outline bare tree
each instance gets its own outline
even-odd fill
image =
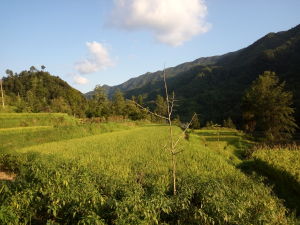
[[[1,94],[2,103],[2,107],[5,108],[4,95],[4,93],[2,85],[3,82],[1,78],[0,80],[0,84]]]
[[[168,92],[168,88],[167,86],[165,69],[164,68],[163,76],[164,86],[166,98],[167,108],[167,115],[160,115],[154,112],[153,112],[139,104],[134,101],[133,102],[139,107],[145,111],[155,116],[166,120],[168,124],[169,128],[169,143],[166,144],[164,148],[168,150],[168,151],[171,155],[172,161],[171,159],[172,164],[172,168],[173,190],[173,195],[176,195],[177,190],[176,187],[176,155],[184,150],[178,150],[177,146],[179,143],[181,139],[185,137],[186,133],[190,126],[193,120],[196,115],[196,113],[194,114],[189,123],[187,123],[182,132],[178,137],[176,134],[176,138],[174,135],[172,121],[172,115],[174,107],[175,97],[174,91],[172,92],[172,96],[170,97]]]

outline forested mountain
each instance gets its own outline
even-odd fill
[[[300,120],[300,24],[294,28],[284,32],[270,33],[246,48],[220,56],[202,58],[166,69],[167,80],[170,93],[174,90],[177,101],[174,118],[178,115],[184,120],[190,117],[193,112],[199,113],[202,122],[213,121],[219,123],[226,119],[231,118],[237,125],[242,123],[241,103],[242,97],[249,86],[257,77],[265,71],[272,71],[277,74],[281,82],[285,80],[287,89],[293,92],[293,100],[296,111],[295,115],[299,125]],[[145,105],[156,108],[158,95],[164,95],[163,84],[163,71],[158,71],[154,73],[147,73],[117,86],[110,87],[106,85],[97,88],[99,93],[90,92],[86,94],[90,101],[85,98],[83,94],[68,85],[65,81],[44,71],[45,67],[39,70],[33,67],[28,70],[23,71],[18,74],[7,69],[7,76],[3,78],[3,88],[5,92],[6,103],[14,107],[14,111],[21,112],[66,112],[66,113],[92,117],[96,116],[121,115],[127,117],[137,118],[144,117],[129,100],[119,106],[117,95],[124,102],[121,92],[116,94],[116,90],[120,90],[127,99],[132,99],[132,95]],[[110,101],[106,100],[105,90],[111,99],[114,95],[116,100]],[[121,114],[119,108],[125,108]]]
[[[7,104],[12,106],[16,112],[63,112],[80,116],[85,116],[85,112],[87,107],[87,101],[83,94],[77,90],[73,88],[66,82],[56,76],[53,76],[47,72],[37,70],[33,66],[28,70],[23,71],[18,74],[10,70],[6,70],[7,76],[3,78],[3,87],[6,96],[5,99]]]
[[[202,121],[209,121],[220,122],[229,117],[231,117],[237,123],[241,122],[241,112],[240,105],[242,97],[245,91],[256,78],[265,71],[274,71],[279,77],[281,81],[286,81],[287,89],[292,91],[294,96],[294,107],[297,109],[295,115],[299,124],[300,119],[300,25],[289,30],[282,32],[268,34],[251,45],[243,49],[220,56],[216,56],[198,59],[192,62],[185,63],[178,66],[166,69],[168,86],[170,91],[174,91],[176,96],[179,101],[176,111],[182,118],[187,118],[191,113],[196,112],[201,114]],[[140,95],[144,96],[144,102],[150,102],[154,100],[158,94],[163,95],[162,71],[158,71],[153,73],[147,73],[136,78],[131,79],[122,84],[112,87],[104,86],[110,97],[116,89],[120,89],[127,98]]]
[[[125,100],[122,93],[120,91],[116,91],[111,102],[107,97],[105,91],[102,87],[98,86],[94,89],[93,95],[88,99],[79,91],[73,88],[66,82],[57,77],[52,75],[47,72],[31,67],[30,70],[25,70],[18,74],[10,70],[6,70],[7,76],[2,78],[3,82],[4,97],[7,110],[1,106],[0,110],[4,111],[23,112],[61,112],[66,113],[80,117],[98,117],[102,121],[106,121],[109,117],[113,117],[117,120],[122,118],[136,120],[148,118],[146,114],[135,105],[133,101]],[[143,104],[141,98],[136,100],[141,104]]]

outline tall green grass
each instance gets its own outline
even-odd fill
[[[18,151],[21,147],[36,145],[44,143],[57,141],[62,140],[66,140],[74,138],[77,138],[110,132],[129,129],[136,127],[134,124],[110,123],[100,123],[98,124],[82,124],[74,126],[55,126],[57,127],[47,126],[24,127],[4,128],[0,129],[0,152],[9,152]]]
[[[284,204],[293,211],[300,217],[300,153],[299,148],[295,145],[290,146],[276,146],[271,148],[267,147],[261,149],[257,149],[253,154],[253,159],[249,161],[244,163],[244,167],[249,171],[253,171],[258,174],[266,178],[266,183],[271,184],[275,192],[280,198],[284,199]]]
[[[293,220],[287,216],[287,212],[281,201],[272,194],[271,189],[245,175],[239,170],[222,155],[220,150],[216,151],[208,145],[203,145],[201,137],[197,134],[190,134],[189,141],[184,140],[181,144],[182,153],[178,154],[177,166],[178,170],[178,194],[173,197],[172,192],[171,162],[169,153],[163,150],[168,136],[168,128],[161,126],[148,126],[134,129],[42,144],[21,149],[19,154],[7,156],[14,171],[19,173],[15,182],[2,182],[0,201],[0,219],[1,223],[24,224],[32,223],[40,224],[189,224],[294,224]]]
[[[274,168],[285,172],[288,173],[300,184],[300,150],[295,148],[297,147],[295,146],[291,148],[285,147],[280,147],[268,149],[263,149],[256,151],[253,155],[254,159],[258,159],[264,161]]]
[[[63,113],[0,113],[0,128],[24,127],[33,126],[55,126],[70,125],[74,125],[78,122],[75,118]]]

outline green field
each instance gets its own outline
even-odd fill
[[[179,147],[182,152],[177,155],[177,195],[172,195],[172,177],[170,154],[164,148],[168,138],[168,127],[162,125],[126,123],[82,124],[76,123],[58,125],[55,120],[48,119],[51,123],[38,123],[20,128],[19,122],[8,122],[0,130],[1,145],[0,168],[7,172],[13,172],[17,175],[14,181],[0,181],[0,224],[297,224],[297,219],[291,214],[293,210],[286,206],[284,200],[277,197],[270,187],[258,177],[245,174],[239,167],[243,162],[241,154],[249,144],[239,132],[227,129],[217,130],[197,130],[190,133],[188,139],[183,139]],[[297,177],[297,168],[290,167],[287,172]],[[21,114],[13,117],[21,121],[26,120]],[[179,128],[174,128],[176,134],[181,132]],[[66,117],[66,121],[74,121],[75,119]],[[35,117],[26,114],[30,121]]]

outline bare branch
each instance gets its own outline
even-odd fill
[[[182,150],[174,152],[171,153],[174,155],[175,155],[184,151],[184,149],[182,149]]]
[[[197,114],[195,112],[192,118],[188,124],[185,129],[181,134],[176,141],[174,145],[174,149],[176,146],[179,142],[185,135],[186,132],[190,126],[194,118]]]
[[[164,69],[163,76],[164,80],[164,84],[165,90],[166,99],[168,111],[169,118],[170,116],[170,103],[169,98],[167,85],[166,80],[165,67]]]
[[[157,114],[142,106],[136,102],[132,100],[127,100],[132,102],[145,111],[155,116],[163,119],[168,120],[168,118],[164,116]]]
[[[171,117],[173,111],[174,103],[175,95],[173,90],[172,95],[172,101],[170,102],[171,104],[170,109],[170,113],[169,113]]]

